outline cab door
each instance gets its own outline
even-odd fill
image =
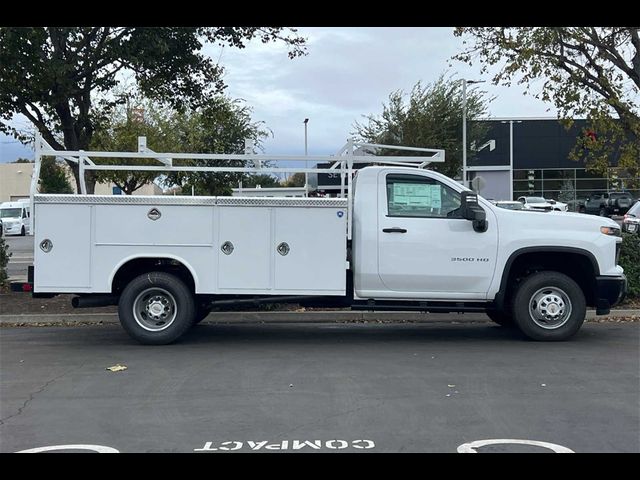
[[[497,252],[497,227],[494,214],[486,208],[488,227],[484,232],[475,232],[471,221],[462,218],[460,192],[440,181],[425,174],[396,173],[382,170],[378,179],[378,271],[381,282],[388,290],[388,296],[399,298],[464,299],[485,299],[494,274]]]

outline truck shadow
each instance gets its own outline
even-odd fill
[[[239,342],[243,344],[286,343],[309,343],[313,344],[391,342],[411,342],[476,341],[480,342],[500,340],[521,341],[526,339],[517,329],[501,327],[490,323],[470,323],[460,322],[455,324],[435,322],[416,324],[356,324],[350,323],[318,324],[203,324],[195,327],[181,338],[176,344],[216,343],[220,342],[231,343]]]

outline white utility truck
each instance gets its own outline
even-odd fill
[[[444,161],[444,150],[349,143],[334,156],[286,156],[155,153],[141,139],[138,152],[56,151],[38,137],[32,193],[35,246],[33,295],[77,294],[72,303],[76,307],[118,304],[121,324],[134,339],[145,344],[166,344],[174,341],[215,308],[272,302],[359,309],[437,312],[485,312],[500,325],[514,325],[531,339],[553,341],[569,339],[582,326],[588,305],[603,315],[624,296],[627,286],[623,270],[617,263],[621,245],[620,228],[612,219],[570,213],[554,215],[532,211],[513,211],[499,208],[448,177],[425,168],[431,162]],[[78,162],[82,181],[86,170],[200,171],[261,172],[301,171],[311,175],[323,170],[297,167],[275,167],[263,161],[331,162],[330,173],[341,177],[341,193],[339,198],[290,198],[167,196],[117,196],[36,194],[41,156],[54,156]],[[358,154],[356,148],[410,150],[423,156],[375,156]],[[99,158],[146,158],[146,166],[100,164]],[[238,160],[239,167],[215,166],[215,160]],[[356,163],[376,164],[353,170]],[[206,166],[193,166],[193,161],[207,161]]]

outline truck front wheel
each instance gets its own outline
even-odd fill
[[[170,343],[176,340],[188,330],[193,324],[196,309],[193,295],[185,283],[176,276],[163,272],[150,272],[134,278],[125,288],[120,297],[118,311],[121,324],[130,336],[142,344],[153,345],[161,345]]]
[[[579,330],[585,318],[586,312],[586,303],[584,293],[575,281],[566,275],[559,272],[549,271],[542,271],[530,275],[522,281],[513,299],[512,310],[515,323],[524,334],[531,339],[541,341],[561,341],[569,339]]]

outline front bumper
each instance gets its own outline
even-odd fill
[[[620,303],[624,298],[628,289],[627,279],[625,275],[619,276],[600,276],[596,277],[595,295],[596,303],[596,315],[605,315],[610,312],[610,308]]]
[[[4,233],[10,235],[16,234],[16,235],[21,233],[22,225],[20,224],[14,224],[8,225],[10,224],[5,224],[3,228],[4,228]]]

